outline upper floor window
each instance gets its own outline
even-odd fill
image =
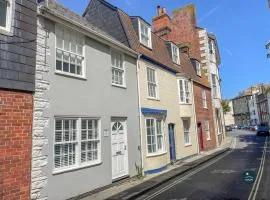
[[[12,16],[13,2],[12,1],[14,0],[0,0],[0,33],[9,33],[11,32]]]
[[[112,84],[115,85],[121,86],[125,86],[125,71],[124,67],[123,56],[122,54],[115,51],[111,51],[111,56],[112,74]]]
[[[140,43],[144,45],[149,48],[152,48],[151,34],[151,30],[150,26],[140,20],[139,21],[139,35]]]
[[[202,98],[203,108],[207,108],[207,101],[206,90],[203,89],[202,92]]]
[[[192,102],[190,100],[190,84],[188,80],[180,79],[182,80],[178,80],[179,93],[180,99],[180,103],[188,103]]]
[[[158,98],[157,91],[157,84],[156,71],[153,69],[148,67],[147,70],[147,74],[148,90],[148,95],[150,98],[154,98],[156,99]]]
[[[84,76],[83,62],[84,58],[83,53],[83,45],[84,41],[82,36],[75,32],[66,28],[58,26],[56,26],[56,71],[61,72],[67,74],[78,76]]]
[[[200,62],[196,60],[195,62],[196,72],[198,76],[199,76],[203,75],[201,73],[201,66]]]
[[[172,59],[174,63],[175,63],[179,65],[180,64],[180,60],[179,49],[176,45],[172,44],[171,45]]]
[[[215,74],[211,74],[212,82],[212,89],[213,97],[217,97],[217,88],[216,79],[216,75]]]
[[[209,40],[209,52],[210,54],[214,54],[215,50],[214,49],[214,42],[211,40]]]

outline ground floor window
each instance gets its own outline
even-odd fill
[[[184,118],[186,119],[182,119],[184,131],[184,141],[185,145],[189,145],[191,144],[190,135],[190,119],[188,118]]]
[[[204,128],[207,140],[211,140],[210,129],[209,121],[207,120],[205,121],[204,122]]]
[[[79,167],[83,165],[90,165],[95,164],[101,162],[100,147],[100,119],[72,118],[67,119],[65,118],[55,118],[54,149],[54,167],[56,170],[69,169],[67,168]]]
[[[164,141],[163,128],[163,124],[162,120],[154,118],[147,118],[146,120],[146,124],[147,142],[147,149],[149,154],[153,154],[160,153],[164,151]]]

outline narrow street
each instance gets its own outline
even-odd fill
[[[269,151],[270,147],[265,148],[266,142],[269,138],[256,136],[255,133],[241,130],[237,130],[230,133],[234,137],[234,148],[229,152],[206,164],[193,171],[178,177],[169,182],[165,183],[161,186],[139,198],[140,199],[175,200],[190,200],[188,199],[197,200],[208,200],[231,199],[238,200],[259,199],[257,200],[266,199],[270,199],[270,193],[269,189],[270,179],[269,161],[270,157]],[[254,176],[254,184],[245,182],[244,179],[245,172],[254,172],[257,177]]]

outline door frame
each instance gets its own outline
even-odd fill
[[[169,123],[168,125],[168,129],[169,143],[170,159],[170,161],[175,161],[176,159],[176,152],[175,137],[175,124],[173,123]],[[173,142],[173,151],[172,153],[171,142]],[[172,126],[172,131],[173,131],[171,134],[170,129]],[[174,138],[171,138],[172,137]]]
[[[203,135],[202,124],[203,123],[199,122],[197,124],[197,133],[199,140],[199,148],[200,152],[203,151],[204,151],[204,146]]]
[[[123,178],[127,176],[129,176],[129,161],[128,152],[128,148],[127,125],[127,118],[121,117],[113,117],[110,122],[110,126],[111,148],[111,162],[112,180],[114,181]],[[125,150],[126,153],[124,157],[125,163],[125,171],[126,173],[122,175],[114,177],[113,170],[113,164],[112,166],[113,159],[112,142],[113,142],[112,137],[112,130],[113,124],[116,122],[121,122],[124,128],[124,132],[125,136],[124,137],[126,149]]]

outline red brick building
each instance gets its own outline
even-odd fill
[[[157,9],[159,15],[153,18],[153,32],[157,34],[161,37],[167,41],[171,41],[177,44],[181,48],[188,49],[188,53],[194,68],[197,73],[195,76],[191,76],[193,80],[193,85],[196,117],[200,151],[212,149],[216,147],[216,135],[214,125],[212,105],[211,90],[210,86],[207,79],[201,66],[201,60],[200,41],[198,33],[199,29],[196,24],[196,18],[195,9],[194,5],[189,5],[182,8],[177,9],[173,11],[172,18],[168,15],[165,8],[158,6]]]
[[[4,1],[1,6],[1,15],[5,20],[0,19],[0,39],[1,43],[0,48],[0,200],[30,200],[31,175],[32,137],[33,94],[35,89],[35,70],[37,21],[36,23],[37,9],[37,5],[35,0],[28,0],[26,1],[11,1],[14,3]]]

